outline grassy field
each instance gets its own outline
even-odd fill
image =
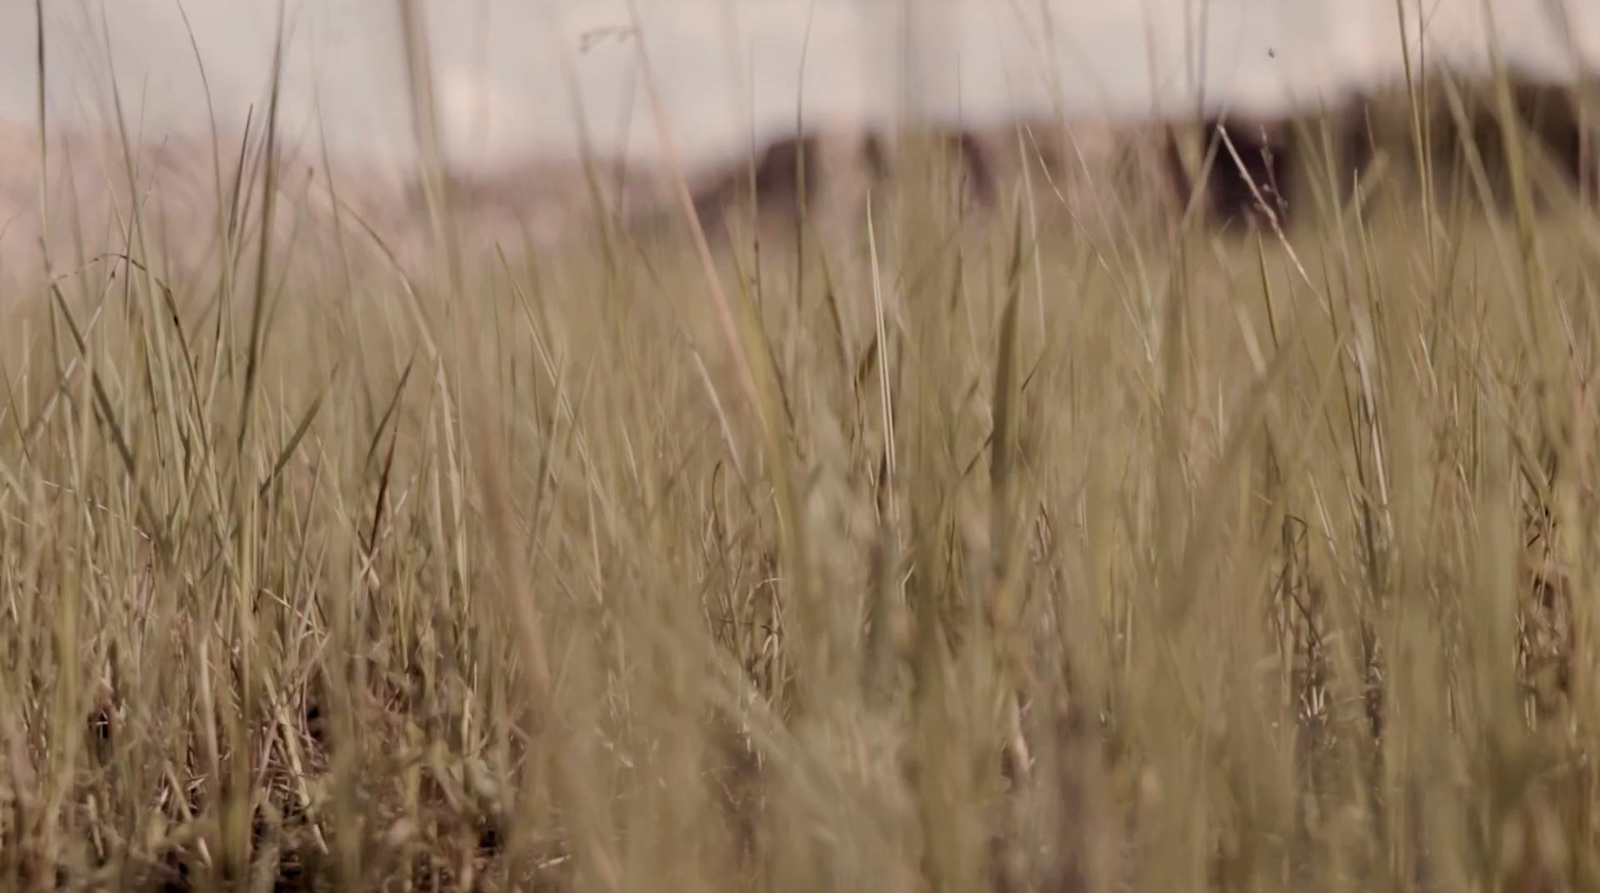
[[[1580,890],[1600,887],[1592,590],[1596,536],[1596,227],[1570,200],[1522,215],[1393,201],[1257,237],[1175,222],[1161,238],[1085,238],[1009,210],[957,239],[934,190],[908,189],[851,237],[849,258],[774,239],[715,253],[715,278],[683,229],[643,235],[596,222],[575,248],[551,253],[453,240],[442,224],[433,264],[396,266],[369,239],[261,240],[294,205],[261,201],[216,228],[227,261],[173,271],[135,217],[103,247],[128,259],[51,258],[52,279],[13,299],[0,338],[0,880],[3,889],[1112,891],[1117,890]]]

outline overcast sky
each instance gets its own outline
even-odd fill
[[[1204,92],[1210,99],[1269,106],[1395,75],[1401,59],[1395,0],[914,0],[917,101],[935,114],[991,117],[1050,106],[1053,94],[1075,114],[1192,102],[1203,57]],[[677,142],[691,154],[729,150],[748,138],[750,124],[764,131],[794,119],[799,101],[807,118],[881,116],[898,107],[902,0],[637,0],[651,57]],[[427,3],[443,118],[453,155],[465,162],[491,162],[573,147],[572,103],[560,56],[569,53],[581,106],[601,150],[649,154],[656,145],[634,39],[617,32],[630,24],[627,0],[433,0]],[[203,64],[217,116],[238,123],[249,105],[266,98],[278,0],[45,0],[50,114],[60,123],[103,118],[113,71],[130,119],[152,137],[204,127],[207,104],[200,73]],[[411,145],[396,0],[286,0],[289,45],[284,106],[290,127],[304,133],[319,120],[332,146],[344,153],[404,158]],[[1495,32],[1508,56],[1556,78],[1571,62],[1565,46],[1575,45],[1591,65],[1600,62],[1600,1],[1566,0],[1569,26],[1558,29],[1560,0],[1492,0]],[[0,0],[0,121],[31,121],[37,87],[32,0]],[[1471,60],[1483,53],[1482,0],[1403,0],[1413,15],[1420,4],[1429,18],[1430,52]]]

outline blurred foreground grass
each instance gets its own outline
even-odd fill
[[[1388,203],[1275,240],[1182,228],[1157,241],[1036,232],[1011,210],[956,239],[946,210],[910,189],[906,204],[879,206],[845,258],[769,240],[720,255],[720,306],[680,232],[640,236],[600,225],[560,254],[470,244],[409,275],[362,239],[258,243],[268,204],[217,225],[228,262],[171,273],[151,235],[132,227],[103,248],[132,257],[54,263],[55,281],[12,303],[0,349],[0,885],[6,889],[551,890],[1565,890],[1600,886],[1594,621],[1597,303],[1592,220],[1569,202],[1519,221]]]

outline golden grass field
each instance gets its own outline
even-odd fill
[[[234,145],[220,147],[217,252],[197,266],[169,264],[162,237],[130,212],[5,297],[0,373],[0,888],[21,890],[1078,891],[1562,891],[1600,888],[1600,705],[1591,607],[1597,539],[1597,221],[1573,200],[1520,204],[1397,201],[1323,212],[1287,233],[1222,234],[1177,218],[1157,237],[1036,230],[1016,204],[961,235],[938,190],[903,189],[844,240],[860,250],[842,261],[807,241],[743,238],[703,258],[681,223],[646,235],[599,217],[558,252],[454,237],[440,209],[428,264],[399,264],[355,225],[296,240],[272,164],[233,192]]]

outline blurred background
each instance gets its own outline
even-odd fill
[[[1549,0],[1433,0],[1427,3],[1380,0],[933,0],[913,4],[843,0],[638,0],[644,35],[681,148],[691,156],[736,148],[752,133],[792,124],[798,105],[811,120],[880,118],[911,101],[921,113],[979,119],[1035,109],[1139,114],[1200,100],[1270,108],[1396,77],[1402,69],[1400,6],[1414,43],[1422,20],[1432,58],[1477,67],[1487,58],[1486,15],[1506,57],[1537,77],[1568,78],[1575,51],[1592,64],[1600,57],[1600,4]],[[657,144],[640,78],[628,4],[619,0],[435,0],[426,6],[448,148],[456,164],[495,164],[536,155],[569,154],[575,146],[572,85],[601,153],[650,157]],[[59,124],[105,121],[114,73],[130,120],[151,137],[204,127],[208,101],[200,70],[210,83],[210,106],[224,127],[240,123],[251,104],[265,103],[280,4],[272,0],[54,0],[45,4],[50,113]],[[403,160],[411,146],[397,4],[378,0],[292,0],[281,5],[287,42],[284,126],[308,134],[320,124],[334,152]],[[35,103],[34,3],[10,0],[0,4],[0,121],[31,122]],[[563,75],[562,53],[571,59],[571,82]]]

